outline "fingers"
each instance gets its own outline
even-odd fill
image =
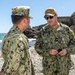
[[[53,55],[59,54],[58,53],[58,51],[53,49],[51,51],[50,49],[50,54]]]
[[[63,56],[67,54],[67,51],[65,49],[63,50],[57,54],[59,54],[59,55]]]
[[[66,49],[61,50],[63,51],[58,52],[57,50],[54,49],[50,50],[50,53],[49,51],[50,55],[55,55],[60,54],[58,55],[63,56],[67,54],[67,53]]]

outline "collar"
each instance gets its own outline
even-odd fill
[[[18,29],[18,26],[14,25],[13,26],[10,30],[12,32],[18,33],[22,33],[22,32],[19,27]]]

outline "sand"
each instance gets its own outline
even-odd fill
[[[43,70],[42,63],[42,57],[37,54],[34,48],[35,47],[30,47],[29,51],[30,53],[31,59],[34,67],[35,73],[35,75],[44,75],[42,71]],[[75,75],[75,55],[71,55],[71,58],[74,63],[74,66],[70,71],[69,75]],[[0,71],[2,67],[2,66],[4,62],[2,57],[1,50],[0,53]]]

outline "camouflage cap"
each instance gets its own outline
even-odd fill
[[[53,8],[49,8],[45,11],[45,15],[48,15],[55,16],[53,15],[57,14],[55,9]]]
[[[28,6],[18,6],[13,8],[12,9],[12,15],[16,15],[25,16],[30,18],[34,18],[29,14],[30,10],[30,7]]]

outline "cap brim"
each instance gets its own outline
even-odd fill
[[[33,16],[29,15],[29,18],[33,19]]]
[[[54,14],[44,14],[50,16],[54,16]]]

